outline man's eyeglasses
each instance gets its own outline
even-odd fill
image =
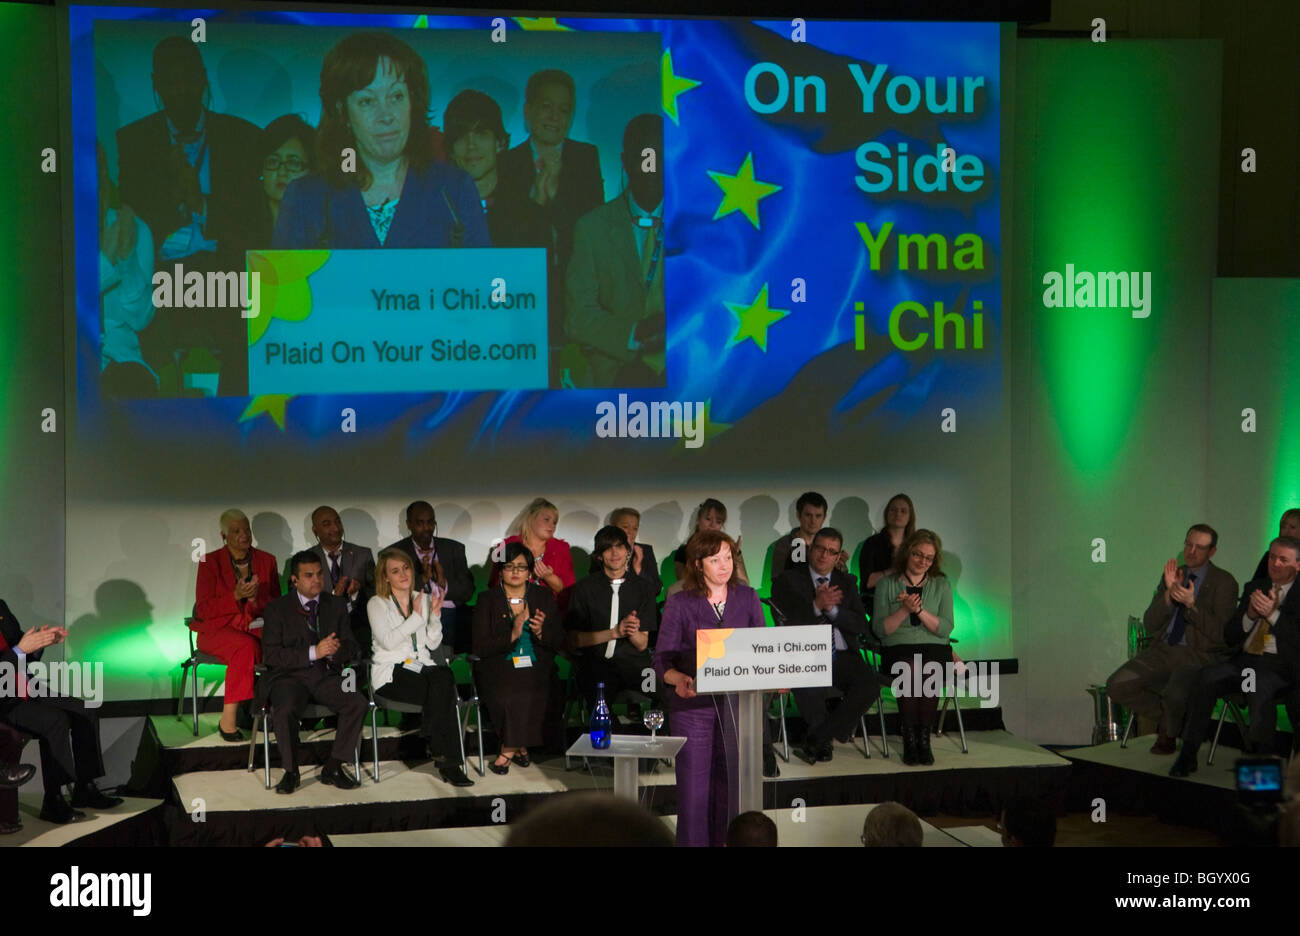
[[[305,171],[307,167],[306,163],[300,158],[295,156],[291,156],[284,159],[274,155],[270,155],[264,160],[263,167],[265,172],[276,172],[282,167],[292,173],[299,173]]]

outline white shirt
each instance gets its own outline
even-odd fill
[[[372,684],[377,690],[392,681],[394,668],[409,660],[428,666],[437,665],[432,653],[441,647],[443,638],[441,614],[430,615],[430,596],[424,593],[421,598],[422,612],[417,612],[412,605],[412,613],[404,618],[393,597],[383,598],[377,595],[370,598],[367,604],[367,611],[372,633]],[[413,602],[416,593],[412,592],[410,597]]]

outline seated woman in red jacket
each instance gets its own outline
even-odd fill
[[[237,704],[253,697],[253,668],[261,659],[260,629],[250,630],[250,624],[261,616],[263,610],[280,592],[276,557],[252,547],[249,520],[240,510],[230,509],[221,514],[220,524],[225,546],[205,555],[198,567],[195,610],[191,627],[198,635],[197,648],[222,660],[227,666],[224,703],[218,731],[224,740],[234,742],[245,740],[235,724]]]
[[[504,546],[518,541],[527,547],[534,559],[529,582],[545,585],[551,589],[559,611],[567,610],[569,594],[576,581],[569,543],[555,536],[559,514],[555,505],[539,496],[530,503],[509,535],[503,542]],[[495,587],[499,579],[499,564],[494,557],[490,561],[492,568],[489,579],[489,587]]]

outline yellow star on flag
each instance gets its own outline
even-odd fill
[[[758,213],[758,204],[759,200],[781,190],[782,186],[756,180],[754,176],[752,151],[746,157],[737,173],[733,176],[708,169],[708,175],[723,189],[724,197],[712,220],[716,220],[735,211],[742,211],[756,229],[760,228]]]
[[[559,24],[556,17],[514,17],[514,19],[522,29],[533,31],[571,31],[571,27]]]
[[[678,96],[701,85],[701,82],[674,74],[670,49],[665,49],[662,56],[661,73],[662,101],[663,110],[675,124],[679,123],[677,103]]]
[[[723,302],[739,321],[739,328],[731,340],[729,347],[740,343],[747,338],[752,339],[764,353],[767,349],[767,331],[771,325],[790,314],[789,310],[771,309],[768,305],[768,284],[765,283],[757,297],[747,306],[741,303]]]
[[[712,399],[705,400],[701,445],[731,428],[732,424],[720,423],[713,421],[711,414],[711,409]]]
[[[287,402],[291,399],[292,395],[259,395],[252,399],[240,417],[239,422],[249,421],[264,413],[270,416],[281,431],[285,431],[285,414]]]

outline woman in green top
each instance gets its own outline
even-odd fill
[[[937,665],[940,682],[953,658],[949,639],[953,629],[952,592],[950,582],[941,570],[941,542],[937,534],[925,529],[915,531],[896,552],[891,572],[877,582],[871,624],[884,646],[883,665],[892,683],[900,714],[904,764],[934,764],[930,743],[930,727],[939,706],[933,674]]]
[[[565,633],[551,588],[528,582],[534,571],[534,556],[521,542],[506,543],[503,559],[495,564],[498,584],[479,594],[475,608],[473,631],[473,651],[480,659],[476,666],[479,690],[486,710],[501,740],[501,753],[489,767],[496,774],[507,774],[511,762],[523,768],[531,765],[528,746],[543,743],[556,654],[563,648]]]

